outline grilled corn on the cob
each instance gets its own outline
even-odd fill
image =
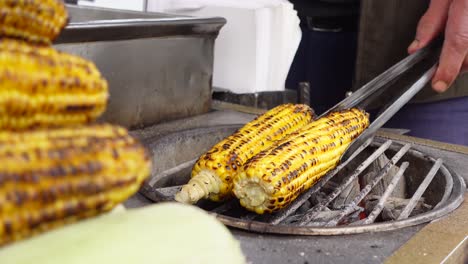
[[[181,190],[175,197],[177,201],[185,203],[194,203],[203,198],[209,198],[214,201],[220,201],[231,195],[232,185],[232,181],[238,170],[242,167],[245,162],[256,154],[267,149],[276,141],[297,130],[312,121],[314,114],[311,108],[305,105],[284,104],[274,108],[247,124],[232,135],[226,138],[214,146],[206,153],[199,158],[192,171],[192,179]]]
[[[105,124],[86,126],[72,129],[68,128],[17,132],[1,131],[0,136],[0,244],[11,242],[81,218],[89,217],[111,209],[136,192],[146,177],[150,174],[151,164],[146,151],[137,141],[128,135],[126,129]]]
[[[0,37],[15,38],[22,39],[32,43],[49,44],[57,37],[67,22],[68,18],[67,10],[62,1],[58,0],[0,0]]]
[[[324,175],[336,166],[341,156],[350,144],[369,124],[368,115],[362,111],[357,109],[333,113],[328,116],[318,119],[291,136],[277,143],[266,151],[262,152],[249,160],[234,179],[233,191],[243,207],[260,214],[276,211],[290,204],[297,196],[311,187]]]
[[[86,123],[94,120],[102,114],[105,109],[108,97],[108,86],[98,70],[93,63],[79,57],[59,52],[50,47],[42,47],[32,46],[25,42],[7,39],[2,39],[0,45],[0,129],[20,130],[35,127],[53,127],[73,125]]]

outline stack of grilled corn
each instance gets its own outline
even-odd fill
[[[231,136],[221,141],[199,159],[192,171],[192,179],[176,195],[175,200],[186,203],[194,203],[203,198],[209,198],[214,201],[219,201],[233,195],[240,200],[240,204],[247,209],[259,214],[276,211],[288,205],[303,192],[307,190],[323,176],[337,165],[341,156],[353,140],[369,126],[368,114],[361,110],[355,109],[332,113],[325,117],[312,121],[311,110],[305,106],[283,105],[269,111],[264,115],[248,124]]]
[[[108,84],[94,64],[82,58],[57,51],[50,44],[68,21],[65,5],[60,0],[0,0],[0,194],[0,245],[26,237],[83,218],[89,217],[110,210],[136,192],[151,170],[150,160],[144,147],[129,135],[126,129],[108,124],[93,124],[105,110],[108,98]]]

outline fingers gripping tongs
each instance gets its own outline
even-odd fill
[[[382,96],[391,89],[400,89],[398,95],[393,99],[388,101],[386,105],[374,119],[369,126],[360,136],[356,138],[341,157],[341,162],[348,160],[356,151],[360,147],[374,137],[374,134],[424,87],[429,83],[436,71],[442,40],[437,40],[430,45],[407,57],[368,83],[357,90],[356,91],[320,116],[321,117],[331,112],[343,110],[356,107],[366,110],[369,104],[377,99],[388,98]],[[400,79],[411,71],[413,80],[410,84],[399,88],[394,85]],[[414,69],[419,67],[419,71],[414,74]],[[424,65],[422,68],[420,64]]]

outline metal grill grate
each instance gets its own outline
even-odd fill
[[[312,235],[331,235],[388,230],[423,223],[445,215],[459,206],[463,198],[464,182],[446,167],[440,159],[436,160],[412,148],[411,144],[401,144],[397,142],[369,139],[347,160],[325,176],[315,185],[296,199],[290,206],[275,214],[260,216],[242,209],[236,199],[220,204],[203,201],[197,205],[215,214],[226,225],[259,232],[284,233]],[[194,158],[155,175],[144,185],[141,191],[146,197],[156,202],[173,200],[174,195],[188,179],[191,169],[200,153],[194,153]],[[414,191],[397,217],[392,221],[383,221],[378,219],[384,209],[387,201],[391,198],[397,184],[409,169],[417,172],[418,181],[410,180],[405,181]],[[331,204],[355,183],[361,179],[363,174],[382,156],[392,156],[389,160],[377,170],[370,172],[371,180],[361,186],[352,197],[337,210],[333,211],[332,217],[324,221],[320,216],[329,211]],[[363,210],[361,204],[378,184],[388,175],[388,184],[373,208],[368,208],[369,213],[363,217],[350,218],[350,215]],[[416,205],[424,198],[431,198],[432,202],[431,208],[423,212],[415,212]],[[331,189],[318,202],[310,206],[306,206],[318,193],[322,193],[324,189]],[[158,142],[151,142],[151,148],[156,151],[158,147]],[[180,132],[175,138],[180,141],[185,135]],[[200,136],[211,137],[204,131],[200,131]],[[423,165],[430,169],[416,168]],[[192,136],[195,131],[185,132]],[[438,184],[432,184],[436,178]],[[431,185],[432,192],[427,192]],[[390,171],[397,171],[393,174],[389,174]]]

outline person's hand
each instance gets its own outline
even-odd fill
[[[445,40],[443,46],[438,68],[432,81],[432,86],[435,91],[440,92],[444,92],[452,84],[459,74],[468,71],[468,0],[431,0],[430,7],[419,22],[415,39],[408,49],[408,53],[412,53],[426,46],[436,37],[443,32],[445,33]]]

